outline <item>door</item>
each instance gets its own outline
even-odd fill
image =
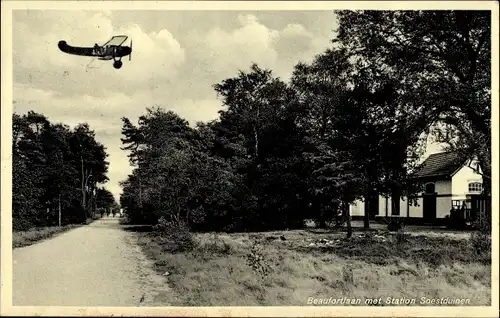
[[[437,195],[435,191],[435,185],[433,184],[427,184],[425,190],[425,192],[423,196],[423,219],[424,223],[433,223],[436,218]]]

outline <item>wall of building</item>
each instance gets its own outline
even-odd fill
[[[379,196],[379,216],[392,216],[392,202],[390,197],[387,198],[383,196]],[[359,200],[351,204],[350,208],[351,216],[364,216],[364,201]],[[400,215],[398,216],[406,217],[408,209],[407,208],[407,199],[403,197],[400,200]],[[421,206],[416,206],[410,206],[410,217],[422,217]],[[418,199],[420,204],[421,204],[422,199]]]
[[[362,200],[357,200],[350,205],[350,215],[353,216],[363,216],[364,214],[364,202],[360,201]]]
[[[465,165],[458,171],[452,176],[452,192],[454,195],[454,200],[462,200],[466,199],[467,194],[474,194],[469,192],[469,183],[478,182],[482,184],[482,178],[481,174],[474,171],[469,165],[473,166],[479,162],[475,159]]]
[[[464,200],[469,192],[469,183],[474,182],[482,183],[482,178],[481,174],[473,170],[470,166],[474,166],[479,163],[477,159],[473,159],[456,172],[450,180],[444,180],[433,182],[435,186],[435,192],[437,193],[436,204],[436,218],[444,218],[449,214],[452,207],[452,200]],[[423,199],[420,195],[416,200],[416,204],[412,199],[409,206],[405,197],[401,198],[400,203],[400,212],[399,217],[423,218]],[[380,195],[379,202],[379,216],[393,216],[391,206],[391,198],[386,198]],[[353,203],[350,207],[351,216],[364,216],[364,204],[361,200]],[[478,171],[481,172],[480,166]]]
[[[416,218],[423,218],[423,198],[420,196],[413,200],[411,200],[409,205],[406,197],[402,197],[400,200],[400,215],[392,215],[392,201],[390,197],[386,198],[380,195],[379,200],[379,216],[409,217]],[[452,207],[452,192],[451,194],[452,185],[452,181],[440,181],[435,183],[436,191],[438,195],[436,199],[436,218],[444,218],[449,214]],[[351,204],[350,208],[351,216],[364,216],[364,203],[360,200]]]
[[[402,217],[423,218],[423,198],[419,197],[412,199],[408,202],[407,198],[403,197],[400,201],[400,215],[393,215],[391,207],[392,205],[391,198],[387,198],[387,216]],[[451,197],[436,197],[436,218],[444,218],[449,212],[451,208]],[[379,215],[381,216],[385,216],[385,199],[384,197],[383,211],[381,208]]]
[[[443,181],[438,181],[434,182],[435,186],[435,192],[439,195],[450,195],[453,193],[452,190],[452,184],[451,180],[441,180]]]
[[[452,195],[448,195],[450,196],[442,197],[437,197],[436,218],[443,218],[450,214],[450,211],[452,207]]]

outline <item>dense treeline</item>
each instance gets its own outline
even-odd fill
[[[419,186],[411,178],[411,173],[422,154],[422,144],[431,132],[465,156],[477,154],[485,169],[485,183],[489,184],[491,171],[490,142],[491,137],[490,116],[490,12],[439,11],[342,11],[337,13],[340,22],[333,48],[317,56],[311,64],[298,63],[288,84],[275,76],[271,71],[252,64],[249,72],[241,72],[213,86],[225,107],[217,120],[192,127],[175,113],[158,108],[148,109],[136,124],[123,117],[122,141],[135,168],[123,185],[123,193],[120,200],[132,222],[156,224],[160,219],[186,222],[193,230],[243,230],[293,228],[300,226],[305,218],[314,218],[322,223],[338,216],[343,220],[349,220],[346,206],[354,200],[384,193],[394,198],[415,192]],[[399,209],[398,200],[394,200],[393,210]],[[364,223],[368,226],[369,205]]]
[[[107,156],[104,146],[95,140],[94,133],[87,124],[81,124],[72,129],[62,124],[53,124],[45,116],[31,111],[25,115],[13,114],[13,142],[12,146],[13,162],[12,174],[13,178],[13,230],[23,230],[35,226],[50,226],[59,224],[59,211],[61,224],[66,224],[86,222],[87,218],[94,216],[97,209],[101,208],[117,206],[111,192],[98,186],[108,180],[106,175],[108,168]]]

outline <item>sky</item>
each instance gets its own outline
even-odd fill
[[[249,70],[250,65],[255,62],[261,67],[271,69],[275,75],[287,81],[298,61],[310,62],[315,56],[329,48],[337,26],[333,11],[88,11],[18,10],[13,13],[13,111],[22,114],[31,110],[44,114],[53,123],[61,122],[72,127],[86,121],[96,133],[96,139],[106,147],[110,164],[106,187],[118,199],[121,192],[119,182],[124,180],[132,170],[126,152],[121,150],[121,118],[126,117],[136,123],[147,107],[157,106],[174,111],[194,125],[198,121],[207,121],[217,118],[222,105],[212,86],[229,77],[236,76],[239,70]],[[113,36],[123,34],[134,42],[131,62],[124,56],[121,70],[114,69],[111,61],[95,61],[87,67],[92,58],[63,54],[56,45],[61,39],[74,46],[92,46],[96,43],[103,44]],[[439,151],[431,147],[427,153]]]

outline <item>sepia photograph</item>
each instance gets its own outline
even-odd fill
[[[6,2],[2,5],[2,314],[56,315],[56,309],[70,315],[154,315],[273,316],[391,315],[408,316],[437,315],[497,316],[498,309],[498,3],[490,1],[417,3],[388,2],[356,4],[271,2],[161,2],[140,4],[113,2]]]

